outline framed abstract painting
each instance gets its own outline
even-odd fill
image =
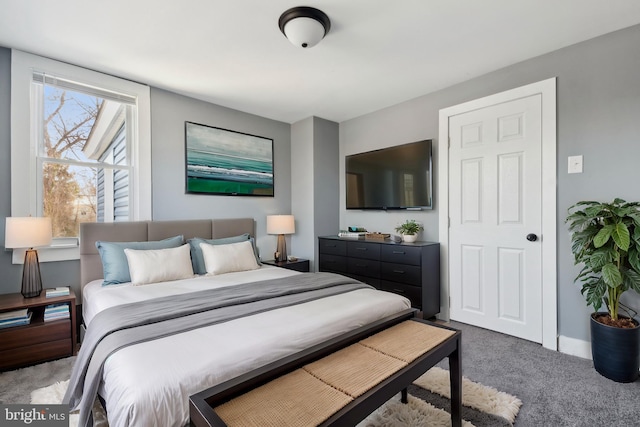
[[[268,138],[195,123],[186,121],[185,125],[186,183],[186,193],[195,194],[209,194],[243,196],[274,196],[273,140]]]

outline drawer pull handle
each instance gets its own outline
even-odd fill
[[[393,270],[394,273],[402,274],[406,273],[404,271],[400,270]]]
[[[396,254],[405,254],[405,252],[403,251],[394,251],[391,253]]]
[[[336,246],[336,244],[331,245],[329,244],[324,245],[327,247],[335,248]]]
[[[356,247],[357,250],[361,250],[366,251],[367,249],[368,248],[360,247]]]
[[[400,289],[398,289],[394,288],[393,291],[396,292],[401,293],[405,293],[404,290]]]

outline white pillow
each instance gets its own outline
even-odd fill
[[[207,274],[215,275],[219,274],[257,269],[259,266],[256,261],[251,242],[248,240],[242,242],[220,245],[212,245],[205,243],[199,243],[202,251]]]
[[[131,278],[132,285],[140,285],[188,278],[194,276],[193,270],[190,257],[190,244],[185,244],[175,248],[151,250],[144,250],[124,249],[125,254],[128,262]]]

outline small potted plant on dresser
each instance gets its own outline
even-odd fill
[[[405,222],[395,228],[395,231],[401,234],[404,242],[416,242],[419,232],[424,230],[423,225],[419,224],[414,220],[406,220]]]
[[[592,355],[595,369],[604,376],[618,382],[632,382],[637,379],[640,366],[640,326],[634,318],[619,314],[620,298],[628,289],[640,293],[640,202],[628,202],[617,198],[611,203],[603,203],[592,201],[580,202],[569,208],[569,214],[566,220],[572,233],[572,251],[576,263],[585,265],[574,281],[583,283],[581,291],[587,303],[595,308],[590,321]],[[609,312],[598,312],[604,302]]]

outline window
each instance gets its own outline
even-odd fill
[[[47,216],[52,218],[54,237],[53,250],[41,251],[41,261],[78,258],[78,231],[80,222],[104,222],[151,219],[149,88],[145,86],[14,50],[12,54],[12,216]],[[14,251],[14,261],[21,256]]]

